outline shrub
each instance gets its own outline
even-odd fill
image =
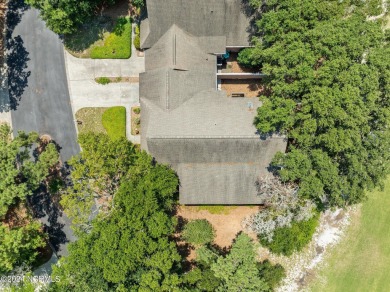
[[[137,34],[134,39],[133,41],[134,43],[135,48],[138,50],[140,50],[140,36],[141,35]]]
[[[134,108],[133,111],[135,114],[140,114],[141,109],[138,107],[136,108]]]
[[[107,134],[112,140],[116,140],[122,137],[126,137],[126,111],[125,107],[121,106],[115,106],[117,107],[112,107],[106,110],[103,114],[102,119],[102,123],[107,132]]]
[[[141,121],[140,122],[140,118],[136,118],[135,117],[134,122],[136,125],[140,125]]]
[[[109,84],[111,81],[108,77],[98,77],[97,79],[96,77],[96,82],[100,84],[105,85]]]
[[[198,220],[189,221],[191,222],[187,223],[185,227],[182,235],[184,240],[194,245],[204,245],[212,242],[213,241],[215,236],[215,232],[211,224],[205,219],[196,219]]]
[[[286,275],[284,267],[279,264],[273,265],[271,264],[269,260],[266,260],[258,264],[258,267],[260,278],[262,278],[268,285],[271,289],[273,291],[278,285],[285,276]]]
[[[258,60],[252,57],[253,51],[254,51],[253,48],[246,48],[242,50],[241,50],[238,55],[237,60],[240,65],[244,67],[258,67],[260,64]]]
[[[313,235],[318,224],[319,218],[319,214],[316,214],[314,217],[306,221],[296,222],[292,223],[290,227],[284,227],[276,229],[274,232],[273,240],[271,241],[268,240],[267,236],[259,235],[259,239],[262,245],[267,247],[274,253],[289,256],[295,251],[301,251],[310,241]]]

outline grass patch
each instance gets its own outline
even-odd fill
[[[132,31],[131,26],[131,22],[129,18],[118,18],[114,28],[112,32],[105,36],[102,45],[95,45],[91,50],[90,56],[94,59],[128,59],[131,55],[131,35]]]
[[[111,82],[110,78],[104,77],[100,77],[95,79],[98,84],[105,85],[109,84]]]
[[[83,108],[76,112],[76,116],[78,129],[79,133],[85,133],[89,132],[102,133],[109,135],[113,139],[117,139],[121,137],[126,137],[126,111],[125,107],[119,106],[108,108]]]
[[[139,83],[139,77],[124,77],[120,76],[118,77],[99,77],[95,78],[96,83],[104,85],[111,83]]]
[[[114,27],[114,21],[110,17],[103,16],[99,17],[95,17],[92,21],[82,25],[75,33],[70,35],[66,35],[64,39],[64,44],[66,48],[70,53],[76,57],[83,58],[90,58],[91,48],[97,45],[102,45],[104,37],[110,34]]]
[[[125,59],[131,57],[131,35],[132,31],[131,26],[131,22],[129,18],[120,17],[116,21],[109,17],[105,16],[99,16],[90,22],[85,24],[74,34],[65,36],[64,43],[67,50],[73,55],[80,58],[115,59]]]
[[[319,271],[320,278],[312,283],[311,291],[390,291],[390,283],[388,275],[390,274],[390,234],[388,224],[390,221],[390,177],[385,181],[385,191],[374,191],[368,194],[368,199],[362,206],[361,213],[352,218],[352,223],[348,230],[346,235],[340,244],[336,246],[326,260],[326,266]]]
[[[222,214],[226,215],[230,213],[233,210],[237,208],[237,206],[233,206],[215,205],[205,205],[201,206],[197,206],[197,210],[199,211],[203,211],[203,210],[207,211],[212,214]]]
[[[78,110],[76,114],[75,114],[77,121],[77,125],[79,133],[85,133],[89,132],[102,133],[107,134],[107,132],[102,123],[102,119],[103,113],[109,108],[83,108],[79,110]]]
[[[125,107],[121,106],[115,106],[117,107],[112,107],[106,110],[103,114],[102,118],[102,122],[103,126],[107,132],[108,136],[110,136],[110,138],[114,140],[118,139],[122,137],[126,137],[126,111]]]

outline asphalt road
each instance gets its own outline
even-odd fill
[[[14,30],[12,36],[18,40],[25,49],[26,54],[27,66],[24,70],[24,73],[29,72],[27,79],[27,86],[22,85],[23,90],[15,110],[11,112],[13,129],[16,135],[18,130],[31,131],[37,131],[40,135],[45,134],[50,135],[55,142],[61,147],[60,155],[63,162],[68,160],[71,156],[77,154],[80,150],[77,141],[77,136],[71,107],[65,68],[63,45],[58,36],[45,27],[45,23],[39,19],[37,10],[33,9],[25,11],[20,21]],[[24,50],[20,49],[21,53],[16,54],[22,59]]]
[[[16,136],[18,130],[23,130],[27,132],[36,131],[41,135],[48,134],[60,146],[60,157],[63,162],[67,161],[70,157],[79,153],[80,149],[77,143],[77,136],[71,107],[65,68],[63,45],[58,36],[45,27],[45,23],[39,19],[37,9],[27,9],[22,15],[13,32],[9,48],[8,61],[10,67],[8,75],[10,96],[13,101],[11,105],[12,127]],[[75,240],[68,218],[57,208],[51,202],[50,195],[45,192],[34,196],[30,199],[39,210],[37,217],[45,224],[49,234],[49,238],[58,255],[67,255],[67,242]]]

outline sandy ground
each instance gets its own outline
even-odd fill
[[[225,91],[229,97],[233,93],[245,93],[245,97],[257,97],[260,95],[263,88],[260,80],[258,79],[245,79],[241,80],[231,79],[224,79],[226,80],[221,80],[221,89]]]
[[[216,235],[214,243],[223,248],[231,245],[233,240],[239,232],[243,230],[241,223],[243,219],[257,212],[260,209],[257,207],[239,206],[231,210],[226,214],[212,214],[205,210],[198,210],[197,207],[187,206],[181,206],[178,210],[177,216],[183,217],[183,218],[188,220],[201,219],[207,219],[213,226],[216,231]],[[254,239],[256,239],[256,235],[254,233],[248,234]]]

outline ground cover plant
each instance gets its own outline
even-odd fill
[[[230,211],[235,209],[236,207],[237,206],[232,206],[214,205],[201,205],[203,206],[199,206],[195,207],[200,211],[203,210],[207,211],[212,214],[228,214]]]
[[[390,177],[385,181],[384,190],[376,190],[368,194],[370,199],[362,203],[361,209],[355,216],[351,218],[352,223],[348,228],[341,242],[331,250],[330,254],[325,260],[324,265],[316,272],[317,276],[310,286],[310,291],[390,291],[390,284],[388,277],[390,270],[390,234],[388,231],[388,223],[390,219]]]
[[[131,54],[131,35],[132,33],[131,22],[129,18],[120,17],[117,20],[115,25],[113,29],[109,34],[105,33],[106,34],[103,39],[103,44],[95,44],[91,49],[90,57],[94,59],[125,59],[130,58]]]
[[[140,107],[133,107],[131,110],[131,134],[134,135],[138,135],[140,134],[141,124],[141,112]]]

